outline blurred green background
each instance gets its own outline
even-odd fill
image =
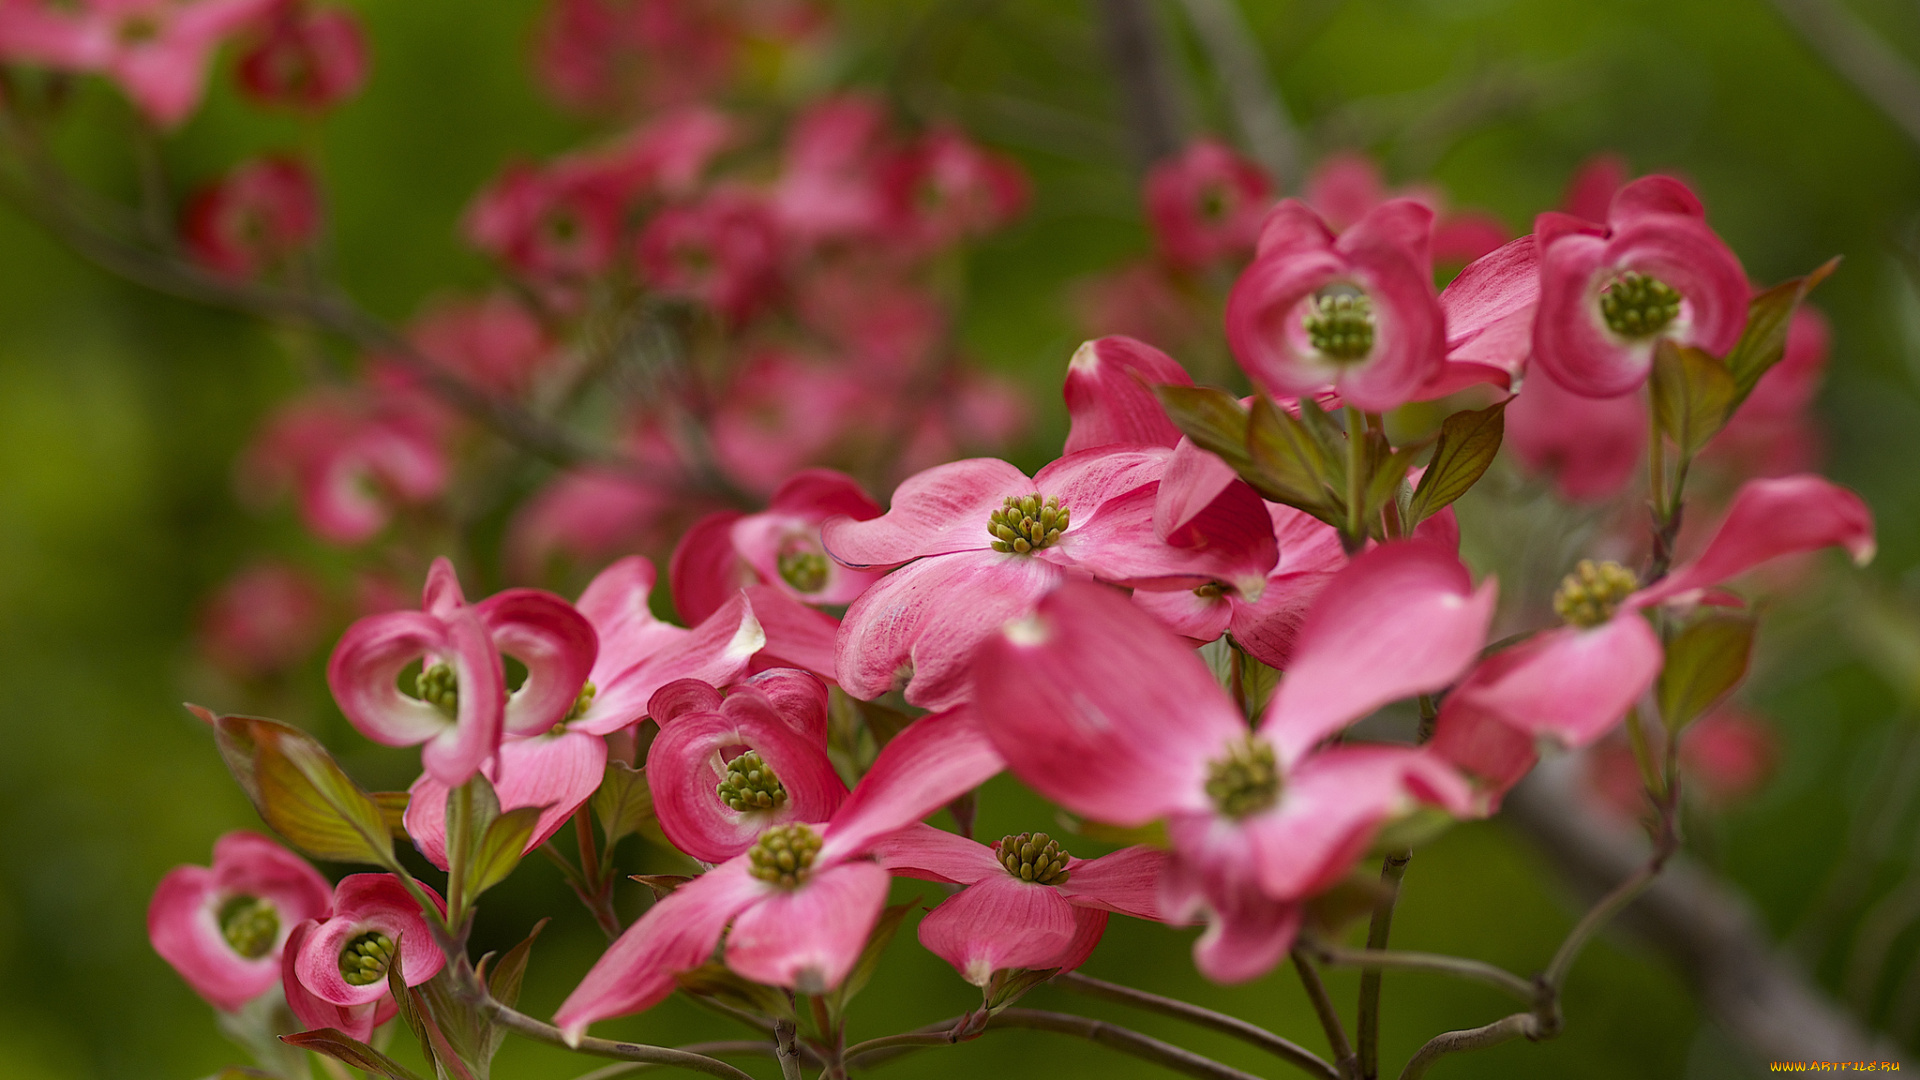
[[[10,209],[0,208],[0,686],[6,690],[0,811],[0,1079],[198,1078],[243,1058],[215,1032],[210,1012],[147,947],[143,915],[154,882],[172,864],[205,861],[215,835],[257,821],[179,700],[216,692],[190,646],[195,604],[253,551],[313,551],[285,511],[249,515],[232,498],[231,464],[267,406],[301,382],[271,334],[246,320],[151,296],[86,266]],[[1880,518],[1881,554],[1864,595],[1896,604],[1920,552],[1920,308],[1893,252],[1920,212],[1920,159],[1912,143],[1802,46],[1765,0],[1244,0],[1289,107],[1318,149],[1351,144],[1378,153],[1396,182],[1432,175],[1463,205],[1488,207],[1522,231],[1588,153],[1606,148],[1691,179],[1755,279],[1772,282],[1842,253],[1848,261],[1816,297],[1835,324],[1836,354],[1820,405],[1831,435],[1830,473],[1865,494]],[[971,259],[967,344],[988,363],[1027,382],[1046,417],[1025,463],[1035,464],[1064,429],[1056,388],[1077,335],[1063,283],[1146,248],[1123,119],[1088,0],[860,0],[842,5],[854,40],[846,78],[890,85],[917,108],[950,111],[980,137],[1021,156],[1037,182],[1033,213]],[[586,130],[543,102],[526,60],[539,0],[412,0],[358,4],[374,43],[375,79],[319,133],[335,213],[333,255],[350,290],[396,321],[437,289],[484,284],[489,270],[459,244],[454,223],[469,197],[505,160],[563,150]],[[1747,698],[1776,721],[1786,746],[1780,773],[1764,794],[1703,832],[1709,857],[1746,888],[1782,937],[1800,924],[1859,820],[1869,776],[1909,735],[1905,676],[1857,658],[1878,655],[1861,599],[1843,599],[1786,617],[1766,638],[1767,663]],[[1572,977],[1564,1037],[1449,1060],[1432,1073],[1442,1077],[1737,1077],[1757,1070],[1700,1019],[1678,976],[1624,940],[1593,948]],[[1470,954],[1525,971],[1541,965],[1574,917],[1571,902],[1536,855],[1497,822],[1459,828],[1415,858],[1395,925],[1397,945]],[[1319,1048],[1322,1042],[1290,971],[1235,989],[1206,985],[1186,958],[1191,934],[1117,921],[1088,972],[1224,1008]],[[518,938],[541,913],[559,916],[534,956],[528,1011],[548,1014],[596,955],[600,938],[551,867],[536,859],[490,900],[479,935],[494,944]],[[890,1065],[896,1076],[1154,1076],[1142,1063],[1052,1036],[1006,1033]],[[855,1037],[883,1034],[962,1012],[975,992],[905,937],[855,1010]],[[210,176],[242,155],[307,137],[292,121],[260,116],[235,101],[223,69],[211,103],[166,150],[176,175]],[[1388,978],[1384,1056],[1393,1069],[1429,1034],[1501,1015],[1493,992],[1418,975]],[[98,91],[87,95],[63,151],[94,184],[129,191],[121,105]],[[1914,861],[1914,823],[1899,814],[1815,967],[1829,988],[1840,987],[1854,922]],[[368,787],[400,787],[412,778],[405,755],[372,749],[333,714],[305,709],[287,718],[315,727]],[[1109,1016],[1272,1076],[1279,1068],[1226,1041],[1043,989],[1030,1001]],[[665,1043],[733,1035],[724,1021],[675,1002],[607,1031]],[[1050,812],[1003,779],[984,793],[982,835],[1047,825]],[[1191,41],[1178,41],[1194,130],[1231,131]],[[572,1077],[593,1063],[516,1043],[500,1057],[496,1077]],[[1890,0],[1855,10],[1920,57],[1920,6]],[[1871,999],[1883,1011],[1907,978],[1916,933],[1895,920],[1888,978]],[[284,698],[323,701],[317,661]],[[1341,1001],[1351,1003],[1353,978],[1333,977]]]

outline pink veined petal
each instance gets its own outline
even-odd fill
[[[450,726],[452,721],[431,704],[401,693],[396,682],[402,670],[424,654],[452,652],[447,626],[424,612],[403,611],[378,614],[358,620],[344,633],[329,661],[328,680],[333,696],[348,720],[366,737],[384,745],[401,746],[414,745],[432,738]]]
[[[286,943],[278,965],[290,1011],[308,1029],[333,1028],[363,1042],[371,1038],[374,1027],[386,1018],[380,1015],[384,1010],[389,1016],[397,1012],[397,1004],[390,1000],[349,1007],[337,1005],[316,995],[301,982],[296,969],[297,958],[309,935],[321,924],[310,919],[294,927]]]
[[[1279,963],[1295,940],[1302,916],[1301,905],[1276,901],[1264,894],[1248,872],[1232,881],[1196,861],[1194,855],[1177,849],[1162,879],[1162,909],[1176,922],[1189,922],[1204,916],[1208,927],[1193,946],[1196,965],[1207,978],[1224,983],[1244,982],[1262,975]],[[1225,857],[1226,851],[1208,852],[1205,858]],[[1241,850],[1239,858],[1244,859],[1251,853]]]
[[[1102,586],[1068,583],[1046,597],[1032,616],[1014,621],[983,645],[974,664],[975,706],[981,722],[1016,774],[1036,791],[1075,812],[1120,825],[1142,825],[1175,810],[1210,807],[1203,790],[1206,762],[1246,730],[1244,721],[1193,650],[1132,605],[1125,596]]]
[[[800,887],[788,891],[770,887],[761,900],[738,914],[726,942],[725,961],[734,972],[753,981],[809,993],[821,993],[839,985],[857,961],[885,903],[889,880],[887,873],[873,863],[855,862],[818,868]]]
[[[1467,670],[1484,643],[1497,592],[1491,579],[1475,591],[1468,571],[1451,552],[1431,543],[1416,540],[1384,544],[1357,557],[1324,588],[1306,617],[1290,659],[1290,667],[1260,725],[1286,760],[1292,760],[1329,735],[1391,701],[1444,688]]]
[[[877,839],[870,848],[882,867],[894,875],[955,884],[970,885],[996,875],[1007,876],[1007,871],[987,845],[920,822]]]
[[[1070,862],[1068,881],[1057,888],[1074,905],[1158,921],[1163,918],[1159,903],[1160,879],[1166,870],[1167,853],[1151,847],[1131,846],[1095,859]]]
[[[428,740],[421,751],[424,770],[451,786],[465,782],[497,749],[503,737],[505,688],[503,666],[487,630],[478,616],[470,609],[458,612],[448,622],[449,642],[454,651],[440,658],[453,668],[460,690],[454,725]]]
[[[466,601],[453,564],[448,558],[441,556],[433,560],[423,585],[421,609],[429,614],[442,618],[450,617],[452,613],[466,606]]]
[[[377,930],[398,944],[408,985],[418,985],[432,978],[446,963],[413,899],[391,874],[361,874],[345,877],[336,888],[334,915],[316,925],[301,945],[293,965],[301,984],[321,1000],[345,1007],[374,1004],[389,993],[385,980],[358,986],[347,983],[340,970],[340,954],[353,939],[363,933]]]
[[[729,697],[721,712],[683,715],[664,725],[648,751],[646,774],[661,828],[677,848],[704,862],[719,863],[745,852],[767,826],[784,821],[821,822],[830,817],[847,795],[822,746],[811,742],[787,725],[764,696],[744,687]],[[770,811],[735,811],[722,803],[716,789],[726,776],[726,762],[749,749],[758,752],[786,790],[787,803]]]
[[[222,835],[214,844],[212,869],[216,889],[227,896],[243,893],[269,899],[279,908],[283,926],[312,917],[324,917],[332,907],[332,885],[305,860],[267,837],[243,829]]]
[[[1535,238],[1526,235],[1469,264],[1440,294],[1439,303],[1445,319],[1447,359],[1451,362],[1471,362],[1488,365],[1508,374],[1507,386],[1518,375],[1531,351],[1531,327],[1539,296],[1539,261]]]
[[[776,512],[803,516],[817,524],[832,517],[844,515],[857,520],[869,520],[882,514],[881,508],[852,477],[832,469],[810,468],[795,473],[780,485],[769,498],[769,509]]]
[[[1153,591],[1143,589],[1133,592],[1132,602],[1167,628],[1197,646],[1216,640],[1228,629],[1230,622],[1237,612],[1237,605],[1226,595],[1203,595],[1196,590],[1184,589]]]
[[[647,704],[647,715],[662,727],[681,716],[696,713],[718,711],[723,701],[722,693],[711,685],[696,679],[680,679],[667,684],[656,691]]]
[[[839,516],[824,523],[821,536],[828,552],[842,564],[857,569],[886,569],[926,556],[988,548],[991,538],[987,531],[988,517],[1002,506],[1006,498],[1034,494],[1034,482],[1013,466],[997,459],[975,458],[943,465],[918,473],[898,486],[887,514],[865,521]]]
[[[554,1022],[570,1040],[579,1038],[593,1021],[644,1011],[676,990],[675,974],[707,963],[730,920],[740,911],[763,896],[768,886],[749,875],[745,858],[728,862],[674,890],[641,916],[600,958],[555,1014]]]
[[[1243,594],[1257,597],[1279,556],[1263,501],[1249,488],[1237,482],[1174,535],[1173,542],[1163,542],[1155,536],[1154,518],[1155,488],[1149,484],[1104,502],[1085,524],[1077,521],[1055,546],[1039,553],[1044,558],[1054,554],[1103,581],[1145,589],[1191,589],[1216,581],[1227,583]]]
[[[766,640],[753,662],[756,667],[763,665],[801,669],[827,679],[834,678],[836,649],[840,623],[830,615],[807,606],[776,586],[760,585],[747,588],[745,593]],[[857,573],[838,568],[840,575],[851,577]]]
[[[1625,609],[1606,623],[1591,629],[1565,627],[1547,631],[1485,660],[1455,693],[1474,708],[1494,714],[1527,735],[1546,735],[1574,748],[1588,745],[1612,728],[1658,677],[1665,655],[1649,623],[1633,609]]]
[[[1161,385],[1191,385],[1191,378],[1178,362],[1154,347],[1131,337],[1115,335],[1088,341],[1076,351],[1069,365],[1063,389],[1071,426],[1063,448],[1064,455],[1108,445],[1176,445],[1182,436],[1166,415],[1152,388]]]
[[[761,577],[739,554],[732,543],[732,528],[747,516],[734,511],[720,511],[702,517],[687,529],[673,551],[668,570],[670,589],[679,617],[695,622],[708,617],[745,586],[758,583]]]
[[[1050,463],[1035,474],[1034,483],[1039,494],[1057,498],[1071,513],[1071,522],[1065,536],[1082,526],[1109,500],[1158,481],[1172,455],[1169,449],[1154,447],[1102,447],[1062,457]]]
[[[1158,538],[1165,540],[1183,530],[1236,481],[1237,476],[1232,467],[1215,455],[1200,449],[1189,439],[1182,437],[1175,446],[1173,455],[1167,464],[1156,492],[1154,521]]]
[[[914,722],[890,741],[826,827],[819,859],[826,864],[865,854],[878,839],[917,822],[999,773],[1006,765],[969,710],[962,708],[928,716]]]
[[[1015,879],[1003,871],[941,902],[920,924],[919,939],[927,949],[948,962],[968,983],[985,988],[996,970],[1048,968],[1073,942],[1077,927],[1073,908],[1054,888]]]
[[[1089,958],[1103,936],[1109,919],[1109,913],[1103,910],[1074,905],[1072,909],[1075,925],[1073,938],[1061,953],[1043,962],[1044,967],[1069,971],[1077,969]]]
[[[849,607],[837,636],[835,672],[838,684],[852,696],[868,701],[904,684],[908,702],[931,709],[947,708],[967,700],[972,659],[981,642],[992,636],[1005,621],[1028,611],[1063,575],[1054,565],[1030,556],[970,550],[922,559],[890,573]]]
[[[665,623],[654,616],[648,603],[657,576],[653,564],[643,556],[628,556],[603,569],[583,591],[575,608],[588,619],[598,636],[599,652],[590,678],[600,687],[621,671],[688,633],[684,629]]]
[[[1304,620],[1321,593],[1334,579],[1340,567],[1333,565],[1279,573],[1270,576],[1260,597],[1254,601],[1239,600],[1232,605],[1229,627],[1236,643],[1261,662],[1277,669],[1288,669]]]
[[[603,738],[574,731],[505,740],[495,758],[485,768],[503,811],[545,806],[522,853],[529,853],[547,841],[597,789],[604,778],[607,752]],[[425,774],[412,785],[403,824],[418,850],[436,867],[447,869],[445,819],[449,788]]]
[[[714,685],[726,685],[746,672],[754,655],[767,643],[766,635],[744,593],[737,595],[691,631],[678,630],[669,640],[660,640],[655,651],[642,655],[602,683],[596,678],[597,695],[582,717],[570,723],[571,729],[604,736],[644,718],[646,704],[660,687],[681,678],[695,678]]]
[[[1741,487],[1720,526],[1698,558],[1675,569],[1667,578],[1630,596],[1628,603],[1640,607],[1675,599],[1720,583],[1771,559],[1834,545],[1843,546],[1858,565],[1870,561],[1875,551],[1873,514],[1856,494],[1813,474],[1750,481]]]
[[[567,716],[574,706],[598,655],[597,635],[588,620],[562,598],[540,590],[520,588],[501,592],[474,606],[500,652],[521,662],[527,669],[526,681],[507,698],[503,726],[509,734],[528,736],[542,733]]]
[[[1533,738],[1458,694],[1450,695],[1440,710],[1433,739],[1426,749],[1479,781],[1485,790],[1483,806],[1477,808],[1475,816],[1485,816],[1497,811],[1502,796],[1524,777],[1539,760]]]
[[[819,676],[809,671],[791,668],[774,668],[755,674],[743,685],[764,696],[782,721],[811,743],[824,746],[828,738],[829,710],[829,694],[826,685]]]

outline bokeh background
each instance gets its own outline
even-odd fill
[[[1821,603],[1792,608],[1767,631],[1761,675],[1744,695],[1782,734],[1781,767],[1761,795],[1696,829],[1697,850],[1745,889],[1777,936],[1805,942],[1815,977],[1844,996],[1854,943],[1874,941],[1886,967],[1854,1002],[1906,1045],[1920,910],[1906,876],[1920,853],[1907,799],[1918,678],[1903,597],[1920,551],[1920,304],[1902,261],[1920,218],[1920,149],[1810,50],[1767,0],[1260,0],[1242,3],[1288,106],[1316,151],[1345,146],[1374,152],[1395,181],[1433,177],[1458,203],[1488,208],[1522,231],[1590,152],[1617,149],[1640,171],[1673,170],[1697,185],[1717,226],[1759,281],[1775,281],[1841,253],[1847,261],[1816,298],[1833,320],[1836,352],[1819,406],[1829,434],[1829,473],[1865,494],[1879,518],[1881,555],[1868,574]],[[148,294],[90,268],[10,209],[0,206],[0,968],[0,1079],[200,1078],[243,1058],[215,1032],[210,1011],[147,947],[143,914],[154,882],[172,864],[203,860],[219,832],[258,823],[180,700],[217,692],[190,646],[197,603],[249,553],[266,547],[326,560],[285,513],[245,512],[233,496],[232,463],[267,406],[301,384],[284,350],[256,323]],[[1057,386],[1079,336],[1066,283],[1147,248],[1120,94],[1088,0],[850,0],[842,5],[855,45],[846,78],[887,89],[923,115],[957,115],[975,135],[1020,157],[1036,181],[1032,213],[968,261],[967,349],[1030,388],[1044,419],[1021,464],[1043,462],[1065,428]],[[166,154],[180,176],[211,175],[246,153],[317,137],[333,202],[333,257],[349,289],[376,312],[401,320],[435,289],[485,283],[491,271],[458,241],[455,222],[472,193],[510,157],[549,155],[583,136],[534,89],[526,55],[539,0],[360,2],[374,47],[374,81],[315,134],[240,106],[225,81]],[[1579,963],[1566,996],[1566,1034],[1548,1045],[1514,1044],[1441,1064],[1435,1077],[1739,1077],[1761,1069],[1702,1020],[1679,975],[1627,939],[1607,938]],[[1537,853],[1499,821],[1457,828],[1415,858],[1395,924],[1396,945],[1475,955],[1521,971],[1538,968],[1574,918],[1574,905]],[[1235,989],[1206,985],[1186,958],[1190,934],[1118,921],[1087,971],[1233,1011],[1318,1048],[1322,1041],[1290,970]],[[547,1014],[595,957],[601,939],[552,868],[534,859],[486,904],[482,941],[514,941],[542,913],[560,916],[535,953],[526,1007]],[[1162,1076],[1105,1050],[1037,1034],[1005,1033],[889,1066],[895,1076]],[[949,969],[914,946],[908,933],[853,1013],[856,1038],[956,1015],[978,999]],[[1491,991],[1411,974],[1387,979],[1384,1058],[1394,1066],[1435,1030],[1484,1023],[1504,1011]],[[123,193],[133,187],[105,91],[81,103],[103,122],[71,124],[64,152],[93,184]],[[369,789],[405,786],[407,755],[372,749],[326,707],[308,703],[287,717],[320,732]],[[1087,1009],[1273,1075],[1279,1068],[1232,1043],[1042,988],[1036,1004]],[[675,1001],[608,1030],[661,1043],[731,1035],[726,1022]],[[1231,133],[1215,88],[1192,42],[1175,37],[1191,130]],[[983,793],[982,835],[1047,825],[1049,811],[1002,779]],[[1851,5],[1886,41],[1920,59],[1920,6],[1882,0]],[[496,1063],[499,1078],[571,1077],[592,1064],[516,1043]],[[284,692],[288,703],[325,701],[318,660]],[[1334,975],[1339,1000],[1350,1002],[1355,979]]]

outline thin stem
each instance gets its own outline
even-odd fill
[[[1347,440],[1346,485],[1347,519],[1345,542],[1350,554],[1364,545],[1367,531],[1364,519],[1364,506],[1366,485],[1365,468],[1365,424],[1364,415],[1357,407],[1345,406]]]
[[[1516,1013],[1483,1027],[1446,1032],[1431,1039],[1410,1059],[1400,1075],[1400,1080],[1417,1080],[1424,1075],[1434,1062],[1446,1054],[1485,1048],[1509,1041],[1517,1037],[1540,1038],[1534,1015],[1530,1013]]]
[[[1344,1080],[1354,1075],[1358,1066],[1357,1058],[1340,1019],[1316,967],[1300,947],[1292,949],[1291,957],[1307,996],[1314,1008],[1335,1059],[1335,1071]]]
[[[1261,1080],[1253,1075],[1108,1022],[1068,1014],[1009,1007],[988,1021],[987,1030],[1018,1028],[1047,1031],[1078,1037],[1161,1066],[1171,1071],[1207,1080]]]
[[[776,1055],[777,1049],[773,1043],[734,1040],[687,1044],[675,1049],[709,1056],[722,1055],[751,1055],[771,1057]],[[631,1061],[616,1063],[581,1075],[575,1080],[609,1080],[669,1066],[654,1063]]]
[[[1378,970],[1366,970],[1361,976],[1357,1022],[1359,1076],[1364,1080],[1374,1080],[1378,1075],[1379,1058],[1378,1049],[1382,973]],[[1381,880],[1384,892],[1374,909],[1369,928],[1367,948],[1374,951],[1384,950],[1389,938],[1394,908],[1398,897],[1399,887],[1412,853],[1405,849],[1387,854],[1383,861]]]
[[[679,1049],[615,1041],[583,1036],[576,1042],[569,1042],[559,1029],[513,1010],[488,997],[481,1000],[480,1007],[498,1025],[532,1040],[590,1055],[655,1065],[676,1067],[732,1080],[754,1080],[750,1075],[724,1062],[703,1054]]]
[[[1660,838],[1653,853],[1642,867],[1599,900],[1574,927],[1555,954],[1542,977],[1545,984],[1556,996],[1560,990],[1571,967],[1588,941],[1609,921],[1643,892],[1659,874],[1677,846],[1677,838],[1670,827],[1663,827]]]
[[[1473,959],[1426,952],[1361,950],[1310,942],[1302,947],[1318,961],[1326,965],[1377,970],[1429,971],[1471,980],[1495,987],[1528,1004],[1534,1003],[1538,997],[1538,988],[1533,982],[1497,966]]]
[[[1304,1047],[1246,1021],[1180,1001],[1068,971],[1051,979],[1053,985],[1089,996],[1132,1006],[1183,1020],[1202,1028],[1225,1034],[1266,1051],[1311,1075],[1331,1080],[1339,1080],[1333,1067]]]
[[[914,1048],[928,1046],[949,1045],[958,1041],[956,1033],[951,1030],[908,1032],[866,1040],[848,1048],[845,1055],[847,1064],[858,1068],[858,1060],[862,1055],[875,1051],[907,1047]]]
[[[1104,44],[1114,73],[1119,79],[1137,161],[1141,170],[1178,151],[1185,138],[1184,111],[1168,55],[1168,49],[1153,6],[1144,0],[1100,0],[1098,7]]]
[[[797,1046],[795,1025],[793,1021],[783,1019],[775,1022],[776,1056],[781,1068],[783,1080],[801,1080],[801,1056]]]

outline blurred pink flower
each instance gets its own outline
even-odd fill
[[[843,567],[828,556],[821,542],[821,523],[841,514],[860,521],[880,516],[880,508],[851,477],[831,470],[811,469],[794,474],[776,490],[766,511],[751,515],[727,510],[703,518],[688,530],[675,550],[668,572],[676,607],[684,619],[699,620],[711,614],[746,585],[765,584],[809,605],[844,605],[852,602],[880,576]]]
[[[345,7],[311,5],[303,0],[281,0],[257,37],[242,54],[236,69],[241,90],[256,102],[317,112],[330,108],[357,94],[366,81],[369,66],[368,49],[358,18]]]
[[[327,880],[302,859],[259,834],[237,830],[223,835],[214,845],[212,867],[177,866],[160,881],[148,910],[147,925],[152,946],[201,996],[220,1009],[231,1012],[271,989],[281,977],[281,953],[297,923],[327,916],[333,899]]]
[[[519,299],[501,290],[471,299],[445,299],[432,304],[413,320],[407,337],[419,352],[476,388],[495,395],[516,397],[529,392],[542,365],[554,357],[555,345],[540,322]]]
[[[1162,258],[1180,269],[1197,270],[1217,263],[1241,260],[1251,255],[1260,227],[1272,200],[1273,184],[1261,166],[1217,139],[1203,138],[1190,143],[1180,154],[1156,164],[1147,175],[1144,186],[1146,216]]]
[[[448,464],[430,421],[403,407],[388,407],[352,392],[321,389],[296,399],[273,414],[242,460],[237,474],[242,496],[257,501],[289,486],[294,489],[300,514],[309,529],[326,541],[352,545],[370,539],[387,524],[394,504],[417,504],[439,497],[448,482]]]
[[[244,568],[225,581],[204,604],[199,621],[199,642],[202,652],[219,668],[240,677],[256,677],[285,669],[305,659],[320,640],[327,616],[327,598],[314,576],[284,562],[261,561]]]
[[[773,216],[758,196],[737,188],[721,188],[691,203],[670,206],[660,211],[641,229],[636,254],[639,277],[660,293],[705,305],[737,324],[766,304],[781,286],[782,239]]]
[[[219,179],[201,187],[187,201],[181,226],[183,243],[194,260],[221,275],[250,278],[277,267],[315,238],[320,224],[320,195],[305,164],[291,157],[273,156],[246,161]]]

